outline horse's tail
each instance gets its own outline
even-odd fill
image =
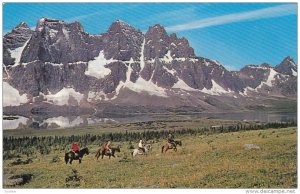
[[[163,154],[164,148],[166,146],[162,146],[161,154],[162,152]]]
[[[67,164],[69,159],[68,154],[69,153],[65,153],[65,163]]]

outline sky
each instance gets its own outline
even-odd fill
[[[246,65],[268,63],[274,66],[280,63],[286,56],[290,56],[297,62],[297,3],[5,3],[3,6],[3,34],[9,32],[21,22],[26,22],[31,28],[35,28],[37,21],[42,17],[54,18],[70,22],[79,21],[83,26],[86,32],[92,34],[98,34],[106,32],[112,22],[119,19],[144,32],[146,32],[149,27],[159,23],[164,26],[168,34],[176,33],[178,37],[186,37],[198,56],[216,60],[223,64],[228,70],[238,70]]]

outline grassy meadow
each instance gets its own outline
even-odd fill
[[[3,169],[4,177],[9,174],[30,176],[30,180],[25,184],[15,186],[12,188],[297,188],[297,131],[295,127],[271,129],[200,135],[196,134],[192,136],[188,135],[176,136],[176,139],[182,140],[183,144],[176,152],[169,150],[166,154],[161,154],[161,146],[165,144],[166,140],[160,139],[152,142],[152,151],[147,155],[130,156],[130,142],[113,142],[113,146],[121,144],[121,152],[116,154],[116,158],[109,159],[107,158],[96,160],[95,156],[98,145],[89,145],[90,154],[84,157],[81,164],[74,160],[72,165],[64,163],[64,150],[54,150],[45,156],[35,152],[30,158],[30,163],[13,164],[19,159],[13,158],[3,160]],[[255,144],[261,149],[245,149],[244,144]],[[21,160],[26,161],[29,157],[22,155]],[[136,148],[139,139],[133,144]],[[4,183],[4,188],[11,188]]]

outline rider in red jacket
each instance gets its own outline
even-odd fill
[[[78,154],[80,149],[77,143],[73,143],[73,144],[72,148],[74,152]]]

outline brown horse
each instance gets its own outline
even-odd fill
[[[163,146],[162,147],[161,153],[165,153],[168,151],[166,150],[173,149],[176,153],[177,149],[177,145],[182,146],[182,142],[179,140],[176,141],[175,140],[173,144],[172,144],[168,142],[168,143]]]
[[[98,160],[101,155],[101,158],[102,160],[104,156],[108,156],[110,160],[111,155],[112,156],[115,157],[115,152],[120,152],[120,146],[115,147],[117,148],[111,148],[111,152],[107,153],[104,147],[100,147],[97,152],[95,156],[97,159]]]

